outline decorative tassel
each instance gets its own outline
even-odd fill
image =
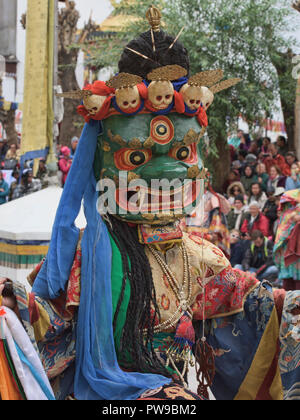
[[[174,362],[189,362],[192,366],[192,348],[195,343],[195,333],[190,316],[185,312],[183,316],[180,319],[177,325],[173,344],[167,351],[167,355],[172,358]]]
[[[209,345],[204,336],[202,339],[197,341],[195,350],[196,368],[196,376],[199,384],[197,391],[198,395],[202,395],[209,400],[209,395],[208,388],[212,385],[215,374],[215,363],[214,352],[213,348]]]

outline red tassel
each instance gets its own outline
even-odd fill
[[[88,113],[88,112],[84,106],[83,105],[79,105],[77,108],[77,113],[82,116],[83,116],[86,123],[90,123],[89,122],[91,118]]]
[[[208,125],[208,120],[206,112],[204,108],[202,107],[200,107],[197,113],[197,117],[198,121],[202,127],[207,127]]]
[[[193,325],[190,317],[188,314],[184,313],[184,314],[180,319],[177,326],[175,336],[175,340],[187,343],[191,346],[195,343],[195,333]]]
[[[213,348],[204,340],[198,340],[196,346],[195,350],[196,370],[196,376],[199,384],[197,391],[198,395],[202,395],[207,399],[209,399],[209,395],[208,388],[212,385],[215,374],[215,360]]]
[[[141,83],[137,85],[138,90],[140,95],[143,99],[147,99],[148,97],[148,90],[147,86],[143,83]]]
[[[181,114],[185,112],[185,104],[182,96],[179,92],[175,91],[174,94],[175,106],[176,112],[180,113]]]
[[[168,356],[172,357],[175,362],[179,362],[183,361],[192,363],[192,347],[195,342],[195,333],[190,316],[186,313],[180,318],[180,319],[177,325],[174,340],[167,352]]]

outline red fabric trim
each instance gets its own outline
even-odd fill
[[[79,105],[77,108],[77,114],[82,115],[88,124],[91,119],[98,120],[102,120],[107,117],[107,115],[109,112],[111,104],[112,98],[112,96],[108,96],[105,100],[100,110],[96,115],[92,116],[89,115],[88,112],[84,106],[85,105]]]
[[[35,301],[35,294],[33,293],[29,293],[28,298],[29,298],[28,307],[28,308],[30,319],[31,326],[32,325],[39,320],[39,313],[38,308]]]
[[[185,104],[182,96],[179,92],[175,91],[174,92],[174,96],[175,108],[178,113],[183,114],[185,111]]]
[[[88,113],[88,112],[84,106],[83,105],[79,105],[77,108],[77,113],[82,116],[83,116],[86,123],[90,123],[89,122],[91,118]]]
[[[207,127],[208,125],[208,118],[205,109],[202,107],[200,107],[197,113],[197,117],[198,121],[202,127]]]
[[[143,83],[141,83],[137,85],[138,90],[140,95],[143,99],[147,99],[148,97],[148,90],[147,86]]]
[[[101,96],[107,96],[115,93],[115,89],[107,86],[105,82],[101,81],[96,81],[92,83],[94,84],[88,84],[82,89],[85,90],[90,90],[92,93],[93,94]]]

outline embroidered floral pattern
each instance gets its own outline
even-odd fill
[[[170,300],[164,293],[161,298],[161,305],[164,310],[168,310],[170,306]]]

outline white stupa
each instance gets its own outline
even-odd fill
[[[23,284],[28,288],[30,288],[26,279],[28,275],[38,263],[47,253],[48,247],[51,237],[52,229],[57,209],[63,189],[57,186],[52,186],[42,190],[9,202],[0,206],[0,277],[6,277]],[[75,222],[77,227],[82,228],[86,227],[86,222],[82,208]]]

